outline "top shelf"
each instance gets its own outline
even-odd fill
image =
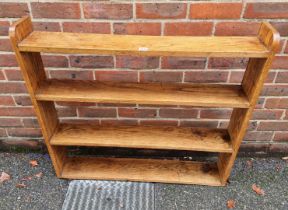
[[[205,57],[268,57],[270,52],[260,40],[258,37],[238,37],[234,36],[224,37],[203,37],[173,36],[149,36],[127,35],[116,35],[94,34],[75,33],[55,32],[44,32],[34,31],[18,45],[20,51],[31,52],[67,53],[90,54],[132,55],[145,56],[182,56]]]

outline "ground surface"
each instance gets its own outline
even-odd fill
[[[235,200],[236,206],[234,209],[247,209],[288,210],[288,162],[277,158],[262,159],[238,158],[230,179],[230,184],[226,187],[212,187],[188,185],[155,184],[155,210],[168,210],[213,209],[227,209],[226,204],[227,200],[231,199]],[[0,210],[21,209],[27,210],[42,209],[51,209],[56,210],[61,209],[69,183],[68,181],[57,179],[54,174],[48,155],[33,154],[0,153],[0,173],[4,171],[12,176],[11,180],[4,183],[0,184]],[[251,188],[252,184],[258,184],[265,192],[265,196],[259,196]],[[29,164],[29,160],[37,160],[39,165],[33,168]],[[17,183],[24,183],[27,187],[21,188],[15,187]],[[21,181],[21,179],[31,175],[33,180]],[[32,176],[43,171],[43,176],[39,178]]]

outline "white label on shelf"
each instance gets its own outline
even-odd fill
[[[139,46],[138,51],[140,51],[144,52],[149,51],[149,48],[145,47],[140,47]]]

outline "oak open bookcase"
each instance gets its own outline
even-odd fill
[[[262,23],[257,36],[253,37],[228,36],[224,37],[192,37],[112,35],[33,31],[30,17],[24,17],[12,25],[10,29],[10,38],[44,136],[56,173],[59,178],[121,180],[194,184],[217,186],[224,186],[229,176],[239,148],[275,53],[278,47],[280,38],[278,32],[267,22]],[[200,84],[124,83],[88,81],[56,80],[46,78],[40,52],[49,53],[122,55],[153,56],[220,57],[248,57],[249,61],[241,85],[207,84]],[[227,129],[217,129],[150,126],[101,126],[88,124],[63,124],[59,122],[54,101],[82,102],[175,105],[186,105],[200,107],[227,107],[234,109]],[[214,152],[220,153],[216,163],[173,160],[125,158],[109,158],[69,156],[66,151],[67,146],[123,147],[128,148],[180,150]]]

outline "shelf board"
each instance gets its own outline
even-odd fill
[[[212,163],[207,163],[173,160],[162,160],[119,158],[102,158],[80,157],[71,157],[66,159],[63,168],[61,178],[76,179],[89,179],[112,180],[123,180],[147,182],[160,182],[169,183],[190,184],[194,184],[216,186],[223,186],[220,180],[218,169],[216,164]]]
[[[33,52],[66,53],[91,54],[104,54],[121,55],[130,54],[144,56],[180,56],[221,57],[268,57],[269,51],[260,41],[257,37],[239,37],[235,36],[223,37],[211,36],[202,37],[196,36],[192,37],[186,36],[157,36],[123,35],[92,34],[84,33],[49,32],[43,32],[35,31],[17,45],[20,51]]]
[[[164,149],[187,150],[195,151],[216,152],[232,153],[233,151],[230,141],[230,137],[226,129],[221,129],[191,128],[185,127],[143,126],[99,126],[83,124],[60,124],[56,132],[52,137],[50,141],[50,145],[79,146],[91,146],[114,147],[141,148],[146,149]]]
[[[249,108],[249,101],[239,85],[207,85],[203,84],[199,85],[195,84],[180,84],[144,83],[118,83],[90,81],[57,80],[56,80],[47,80],[41,84],[36,91],[36,99],[44,101],[60,101],[83,102],[110,103],[147,104],[172,105],[181,105],[205,107],[210,107]]]

